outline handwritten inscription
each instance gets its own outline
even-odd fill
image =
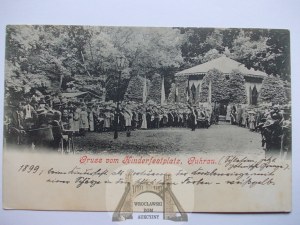
[[[130,174],[134,179],[135,184],[164,184],[164,171],[154,170],[155,166],[148,169],[135,169],[110,171],[103,163],[120,164],[144,164],[148,165],[158,163],[159,165],[172,164],[182,164],[181,160],[175,157],[140,157],[126,156],[122,159],[113,158],[109,159],[99,158],[91,158],[87,156],[80,156],[79,166],[75,165],[73,168],[68,169],[54,168],[56,167],[44,168],[40,165],[20,165],[17,169],[18,173],[23,174],[27,174],[30,176],[40,176],[48,183],[52,185],[72,185],[77,188],[87,187],[92,188],[98,185],[105,184],[126,184],[125,174]],[[276,185],[276,174],[290,169],[289,164],[283,162],[273,157],[257,159],[252,159],[247,157],[231,156],[224,156],[218,159],[207,159],[199,157],[191,157],[187,159],[186,164],[187,167],[191,166],[192,170],[188,172],[182,169],[178,169],[174,171],[170,171],[173,175],[173,180],[168,184],[179,185],[200,185],[204,186],[217,185],[239,186],[241,187],[254,188],[258,186],[271,186]],[[198,168],[194,169],[196,164]],[[80,166],[81,164],[85,164],[84,166]]]

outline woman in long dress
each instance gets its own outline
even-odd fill
[[[254,111],[250,111],[249,113],[248,111],[249,117],[249,127],[250,131],[254,131],[255,129],[255,112]]]
[[[90,109],[88,114],[89,124],[89,129],[92,133],[94,130],[94,114],[92,109]]]
[[[82,135],[84,135],[87,130],[89,129],[88,114],[86,110],[86,108],[87,107],[83,106],[80,113],[80,118],[79,129]]]
[[[104,129],[107,130],[105,131],[110,130],[111,124],[111,113],[108,108],[107,110],[106,108],[104,115]]]
[[[80,117],[81,109],[78,107],[76,107],[74,112],[73,115],[73,124],[72,128],[73,126],[73,131],[78,132],[79,132],[80,124]]]
[[[226,121],[230,122],[231,118],[231,115],[230,117],[231,113],[231,108],[228,104],[227,106],[226,111]]]
[[[146,113],[146,109],[145,108],[143,109],[142,122],[141,129],[147,129],[147,122]]]

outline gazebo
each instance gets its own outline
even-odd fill
[[[263,79],[268,75],[265,72],[259,71],[252,68],[249,69],[244,65],[224,55],[220,57],[207,62],[176,73],[175,76],[175,81],[177,89],[178,96],[177,97],[179,102],[187,102],[187,88],[195,95],[200,95],[203,78],[209,70],[215,69],[219,70],[229,80],[229,75],[232,71],[236,70],[243,74],[245,81],[245,85],[247,97],[247,104],[257,104],[257,98],[261,88]]]

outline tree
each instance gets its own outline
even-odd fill
[[[179,67],[183,62],[180,48],[183,38],[178,29],[164,28],[120,28],[116,29],[114,28],[109,31],[113,45],[121,52],[123,53],[128,61],[129,77],[124,79],[130,79],[130,76],[142,75],[140,76],[146,76],[151,80],[154,73],[161,73],[165,78],[167,88],[174,80],[173,76],[175,69]]]
[[[224,75],[220,71],[216,69],[211,69],[213,70],[208,71],[206,75],[204,76],[201,87],[200,98],[200,102],[206,102],[208,101],[209,89],[209,84],[211,81],[211,101],[214,102],[218,102],[229,101],[228,83]]]
[[[125,56],[127,60],[127,68],[122,72],[121,91],[120,97],[125,93],[130,77],[138,74],[147,75],[151,80],[151,75],[157,72],[163,71],[170,78],[170,70],[173,70],[181,65],[183,61],[180,48],[183,38],[178,29],[166,28],[150,28],[116,27],[52,26],[8,26],[7,31],[7,39],[6,60],[10,62],[9,66],[13,66],[13,76],[18,76],[23,79],[23,74],[31,74],[31,78],[50,81],[51,85],[50,89],[73,90],[70,86],[77,89],[87,89],[89,85],[82,81],[86,79],[99,80],[99,88],[107,90],[107,99],[115,99],[116,88],[118,80],[118,72],[116,71],[115,60],[117,55],[121,54]],[[99,78],[105,75],[107,79],[102,80]],[[165,79],[170,83],[172,79]],[[92,89],[96,88],[90,85]]]
[[[176,85],[177,84],[173,83],[171,85],[170,91],[168,97],[168,103],[174,103],[175,101],[175,95],[176,89]]]
[[[223,55],[221,54],[220,54],[218,50],[214,49],[212,49],[210,50],[203,55],[205,56],[203,56],[201,61],[203,62],[201,63],[204,63],[220,57]]]
[[[185,40],[181,47],[182,53],[185,63],[183,69],[191,67],[214,58],[221,54],[224,54],[231,58],[236,60],[246,65],[247,68],[252,68],[263,71],[270,75],[272,74],[276,74],[284,80],[290,81],[290,35],[288,30],[268,29],[215,29],[207,28],[203,29],[193,28],[180,28],[181,32],[185,35]]]
[[[289,39],[290,35],[288,30],[278,30],[272,29],[268,30],[264,29],[244,29],[246,30],[241,30],[239,36],[233,41],[232,54],[232,58],[233,58],[246,65],[246,67],[255,69],[263,71],[270,75],[277,75],[285,80],[290,80],[290,43]]]
[[[182,34],[184,34],[185,40],[181,46],[181,50],[183,58],[184,58],[185,64],[183,69],[191,67],[201,63],[201,57],[212,48],[211,47],[206,43],[207,37],[211,35],[214,31],[214,29],[212,28],[205,28],[201,29],[193,28],[179,28]]]
[[[286,93],[285,92],[284,85],[283,81],[279,78],[274,76],[267,76],[263,81],[258,100],[261,102],[271,102],[274,104],[285,104],[287,101]]]
[[[228,83],[229,101],[229,102],[234,103],[240,104],[244,104],[247,102],[247,98],[245,84],[245,80],[243,75],[238,71],[232,71],[232,72],[229,77]]]
[[[145,78],[142,77],[138,75],[131,77],[126,92],[124,96],[124,100],[126,101],[130,101],[143,102],[143,94],[145,82]],[[148,80],[146,81],[147,89],[147,93],[149,93],[150,87],[150,81]]]
[[[158,104],[160,104],[161,100],[161,94],[162,80],[161,76],[158,74],[154,74],[152,80],[151,86],[149,92],[148,99],[153,101],[157,103]]]

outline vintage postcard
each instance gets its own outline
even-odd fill
[[[171,28],[78,26],[24,25],[8,25],[6,31],[4,135],[3,162],[3,208],[8,209],[103,211],[113,212],[112,221],[131,219],[134,212],[143,212],[145,217],[155,217],[157,212],[163,212],[163,219],[186,221],[188,212],[291,212],[291,161],[292,157],[291,140],[291,100],[290,35],[288,30],[269,29],[169,27]]]

